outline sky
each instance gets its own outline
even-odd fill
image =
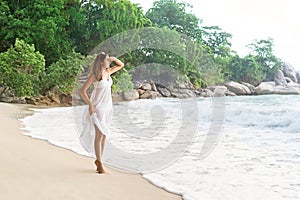
[[[192,13],[203,20],[202,26],[210,26],[217,25],[224,31],[233,35],[231,41],[233,50],[237,51],[240,56],[244,56],[248,54],[250,50],[245,46],[251,43],[255,40],[266,39],[269,37],[273,38],[274,42],[274,54],[281,59],[291,64],[296,70],[300,71],[300,52],[298,48],[300,48],[300,13],[298,10],[298,0],[184,0],[176,0],[179,2],[185,2],[190,4],[193,6]],[[143,8],[144,12],[151,8],[154,0],[131,0],[131,2],[139,4]]]

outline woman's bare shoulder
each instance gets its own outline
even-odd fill
[[[87,81],[91,82],[92,83],[96,81],[97,81],[94,74],[92,73],[88,75],[88,77]]]

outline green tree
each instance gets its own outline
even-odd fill
[[[31,96],[39,93],[39,77],[41,73],[45,68],[45,60],[43,55],[36,51],[34,45],[27,44],[22,40],[16,39],[15,46],[11,46],[6,52],[0,53],[0,85],[3,87],[7,87],[17,96]]]
[[[81,17],[78,17],[74,22],[73,20],[74,25],[71,31],[71,36],[75,42],[78,51],[85,55],[91,52],[98,44],[112,36],[118,33],[131,29],[141,28],[142,27],[151,25],[151,21],[143,15],[142,9],[137,5],[132,3],[128,0],[93,0],[89,1],[81,1],[80,13]]]
[[[77,76],[83,71],[83,58],[84,58],[81,54],[73,52],[67,56],[63,60],[62,58],[60,59],[56,62],[51,64],[44,72],[41,77],[40,87],[41,89],[41,93],[45,93],[47,91],[53,89],[51,88],[56,88],[61,92],[66,93],[70,93],[72,92],[77,80]]]
[[[204,45],[209,46],[214,56],[229,57],[231,52],[231,44],[230,40],[232,37],[233,36],[229,33],[222,31],[222,29],[218,26],[204,26],[203,28],[202,26],[203,41]]]
[[[203,22],[190,12],[191,5],[186,3],[180,3],[175,0],[161,0],[153,2],[153,7],[147,11],[146,16],[151,20],[153,25],[160,28],[169,29],[175,32],[175,30],[178,34],[164,32],[163,35],[158,35],[156,41],[161,43],[160,38],[164,38],[162,42],[168,46],[172,46],[172,48],[182,52],[175,55],[175,54],[167,51],[159,50],[153,50],[147,51],[148,58],[147,61],[160,63],[168,66],[187,76],[196,88],[207,85],[213,85],[220,82],[222,78],[215,61],[213,58],[213,54],[209,51],[209,47],[203,44],[202,33],[199,25]],[[193,59],[186,60],[184,55],[193,55]]]
[[[231,44],[230,40],[233,36],[229,33],[225,32],[218,26],[203,26],[202,29],[202,33],[203,35],[202,40],[203,44],[210,48],[210,53],[211,53],[217,66],[218,66],[219,72],[222,77],[222,79],[226,79],[230,73],[229,68],[228,70],[229,61],[232,56]]]
[[[146,17],[148,17],[152,22],[154,26],[161,28],[166,27],[170,29],[186,35],[195,39],[198,41],[201,41],[201,31],[199,26],[201,22],[201,20],[187,10],[193,7],[189,4],[185,3],[180,3],[175,0],[160,0],[155,2],[154,0],[153,7],[149,9],[146,13]]]
[[[155,48],[143,48],[143,52],[145,52],[145,63],[160,63],[161,65],[165,65],[177,71],[182,75],[186,75],[195,87],[200,87],[206,85],[210,85],[219,80],[218,73],[215,72],[216,67],[214,63],[213,58],[208,52],[206,47],[194,40],[194,38],[189,37],[174,30],[171,30],[166,27],[162,28],[158,28],[152,27],[153,31],[149,35],[147,38],[142,38],[140,43],[142,47],[157,47]]]
[[[5,52],[9,46],[14,43],[15,39],[19,38],[30,44],[34,44],[36,49],[45,55],[47,66],[56,61],[61,57],[72,52],[73,42],[69,36],[69,29],[71,17],[76,17],[72,13],[74,14],[74,8],[79,9],[79,0],[54,0],[50,1],[38,0],[26,1],[11,0],[7,1],[1,1],[1,13],[0,15],[1,19],[0,26],[1,24],[0,39],[1,42],[0,51]]]
[[[9,7],[7,1],[3,1],[1,0],[0,3],[0,28],[1,26],[0,35],[0,52],[3,52],[7,50],[13,43],[8,42],[10,41],[4,40],[4,39],[8,31],[9,30],[5,30],[9,25],[9,24],[12,20],[11,12]]]
[[[267,38],[269,39],[255,40],[251,43],[252,44],[246,45],[252,50],[251,54],[255,56],[256,61],[260,66],[260,67],[265,74],[268,81],[269,80],[273,80],[274,78],[275,73],[277,72],[280,67],[281,62],[279,58],[278,58],[274,55],[273,50],[274,43],[272,38]]]
[[[255,57],[251,55],[249,55],[243,58],[240,58],[237,54],[230,59],[229,66],[230,75],[229,73],[229,79],[237,81],[243,81],[252,84],[256,86],[257,85],[264,80],[265,76],[265,75]]]

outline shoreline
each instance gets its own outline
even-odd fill
[[[1,196],[6,199],[18,199],[16,198],[30,199],[34,198],[63,199],[136,199],[183,199],[181,195],[173,193],[155,185],[145,178],[139,173],[132,173],[118,170],[109,166],[105,165],[105,169],[110,174],[106,175],[97,174],[94,168],[93,162],[93,158],[77,154],[73,151],[52,144],[45,140],[22,134],[26,131],[20,129],[24,126],[19,119],[33,114],[34,112],[29,108],[36,108],[41,109],[51,107],[47,106],[36,106],[29,104],[20,104],[4,103],[0,102],[1,111],[0,115],[2,131],[1,135],[6,139],[0,141],[0,148],[4,148],[0,151],[1,158],[3,159],[2,169],[0,173],[0,184]]]

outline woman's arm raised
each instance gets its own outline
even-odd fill
[[[124,63],[118,59],[114,57],[110,57],[110,61],[113,62],[117,63],[115,64],[117,65],[110,68],[109,69],[109,73],[112,74],[116,72],[122,68],[123,66],[124,68]]]

